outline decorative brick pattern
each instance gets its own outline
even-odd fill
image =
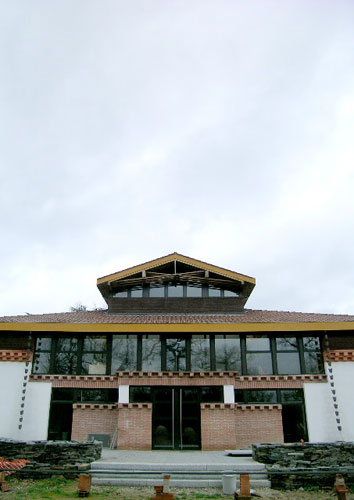
[[[354,360],[354,350],[331,350],[324,353],[324,358],[325,362],[346,362],[344,361],[353,362]]]
[[[88,434],[110,434],[110,441],[114,434],[117,424],[117,416],[118,414],[117,405],[83,404],[73,404],[73,411],[72,434],[72,440],[79,441],[88,441]]]
[[[87,376],[65,375],[46,375],[32,374],[29,381],[44,382],[52,381],[52,387],[58,388],[62,387],[71,388],[93,388],[97,389],[106,388],[118,388],[118,381],[116,377],[112,376]]]
[[[25,350],[0,350],[0,362],[25,362],[32,361],[33,354],[32,353]]]
[[[151,450],[152,444],[152,404],[144,403],[131,403],[127,404],[118,404],[118,428],[117,449]]]
[[[211,450],[234,449],[242,447],[250,447],[253,443],[264,442],[270,442],[283,443],[283,433],[281,409],[281,405],[248,405],[226,404],[201,404],[201,416],[202,450]]]
[[[178,371],[142,372],[138,371],[126,372],[122,372],[117,372],[119,385],[138,385],[161,386],[165,385],[172,386],[192,386],[221,385],[234,385],[236,376],[237,376],[237,372],[233,371],[219,371],[221,372],[212,371],[194,372]]]

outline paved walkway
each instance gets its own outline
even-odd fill
[[[115,450],[103,449],[102,457],[99,461],[108,462],[144,464],[149,463],[164,464],[223,464],[233,466],[240,464],[255,464],[251,456],[241,457],[228,456],[225,452],[221,451],[145,451],[123,450]]]

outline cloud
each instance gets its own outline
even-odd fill
[[[262,2],[220,0],[122,2],[114,0],[69,2],[65,0],[51,2],[15,0],[1,7],[0,55],[3,77],[0,86],[0,182],[1,188],[0,207],[2,280],[0,286],[1,314],[63,310],[78,302],[92,306],[100,301],[94,278],[176,250],[257,277],[258,284],[249,304],[254,307],[353,312],[352,222],[354,93],[353,5],[347,1],[300,2],[293,0]]]

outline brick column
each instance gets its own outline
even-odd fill
[[[117,405],[101,404],[73,404],[73,411],[72,434],[72,440],[81,441],[88,441],[88,434],[109,434],[111,441],[115,431],[117,423]]]
[[[201,434],[202,450],[205,451],[230,449],[234,449],[236,446],[235,438],[236,434],[235,404],[201,404]]]
[[[126,404],[118,404],[118,434],[117,449],[123,449],[150,450],[152,449],[152,404],[148,403],[128,403]]]
[[[236,448],[251,447],[252,444],[259,443],[284,443],[282,419],[282,409],[281,405],[237,405],[235,413],[236,425]]]

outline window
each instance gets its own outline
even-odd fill
[[[142,371],[161,371],[161,347],[160,336],[156,335],[144,335],[142,339]]]
[[[277,370],[278,374],[301,374],[300,360],[298,346],[298,342],[296,337],[282,337],[280,338],[276,338],[276,348]]]
[[[262,337],[246,336],[246,354],[247,374],[255,375],[272,374],[273,372],[272,354],[270,348],[270,339],[266,337]]]
[[[111,370],[111,374],[113,374],[117,371],[137,370],[137,335],[113,335],[112,342],[112,355]]]
[[[62,337],[56,339],[55,351],[54,356],[54,373],[59,374],[74,374],[78,373],[78,339],[75,337]]]
[[[320,341],[318,337],[303,337],[304,361],[305,363],[304,372],[309,374],[318,373],[323,373],[324,368],[323,365],[322,354],[320,345]]]
[[[138,335],[134,334],[118,335],[88,335],[80,334],[76,336],[64,335],[42,335],[37,337],[32,369],[34,374],[87,374],[98,375],[113,374],[117,371],[131,371],[135,370],[154,371],[166,370],[179,371],[206,371],[210,370],[225,371],[236,371],[241,374],[258,375],[316,374],[324,372],[321,346],[319,337],[290,336],[277,334],[276,336],[233,334],[190,335],[181,333],[174,335]]]
[[[42,374],[51,373],[51,357],[52,341],[51,337],[39,337],[36,339],[35,352],[33,363],[33,373],[38,374]]]
[[[106,344],[107,342],[106,337],[98,336],[86,336],[83,343],[82,363],[81,372],[83,374],[106,374]]]
[[[191,339],[191,371],[206,371],[210,370],[210,342],[209,335],[193,335]]]
[[[215,335],[215,363],[217,371],[241,371],[241,358],[240,337],[236,335]]]

